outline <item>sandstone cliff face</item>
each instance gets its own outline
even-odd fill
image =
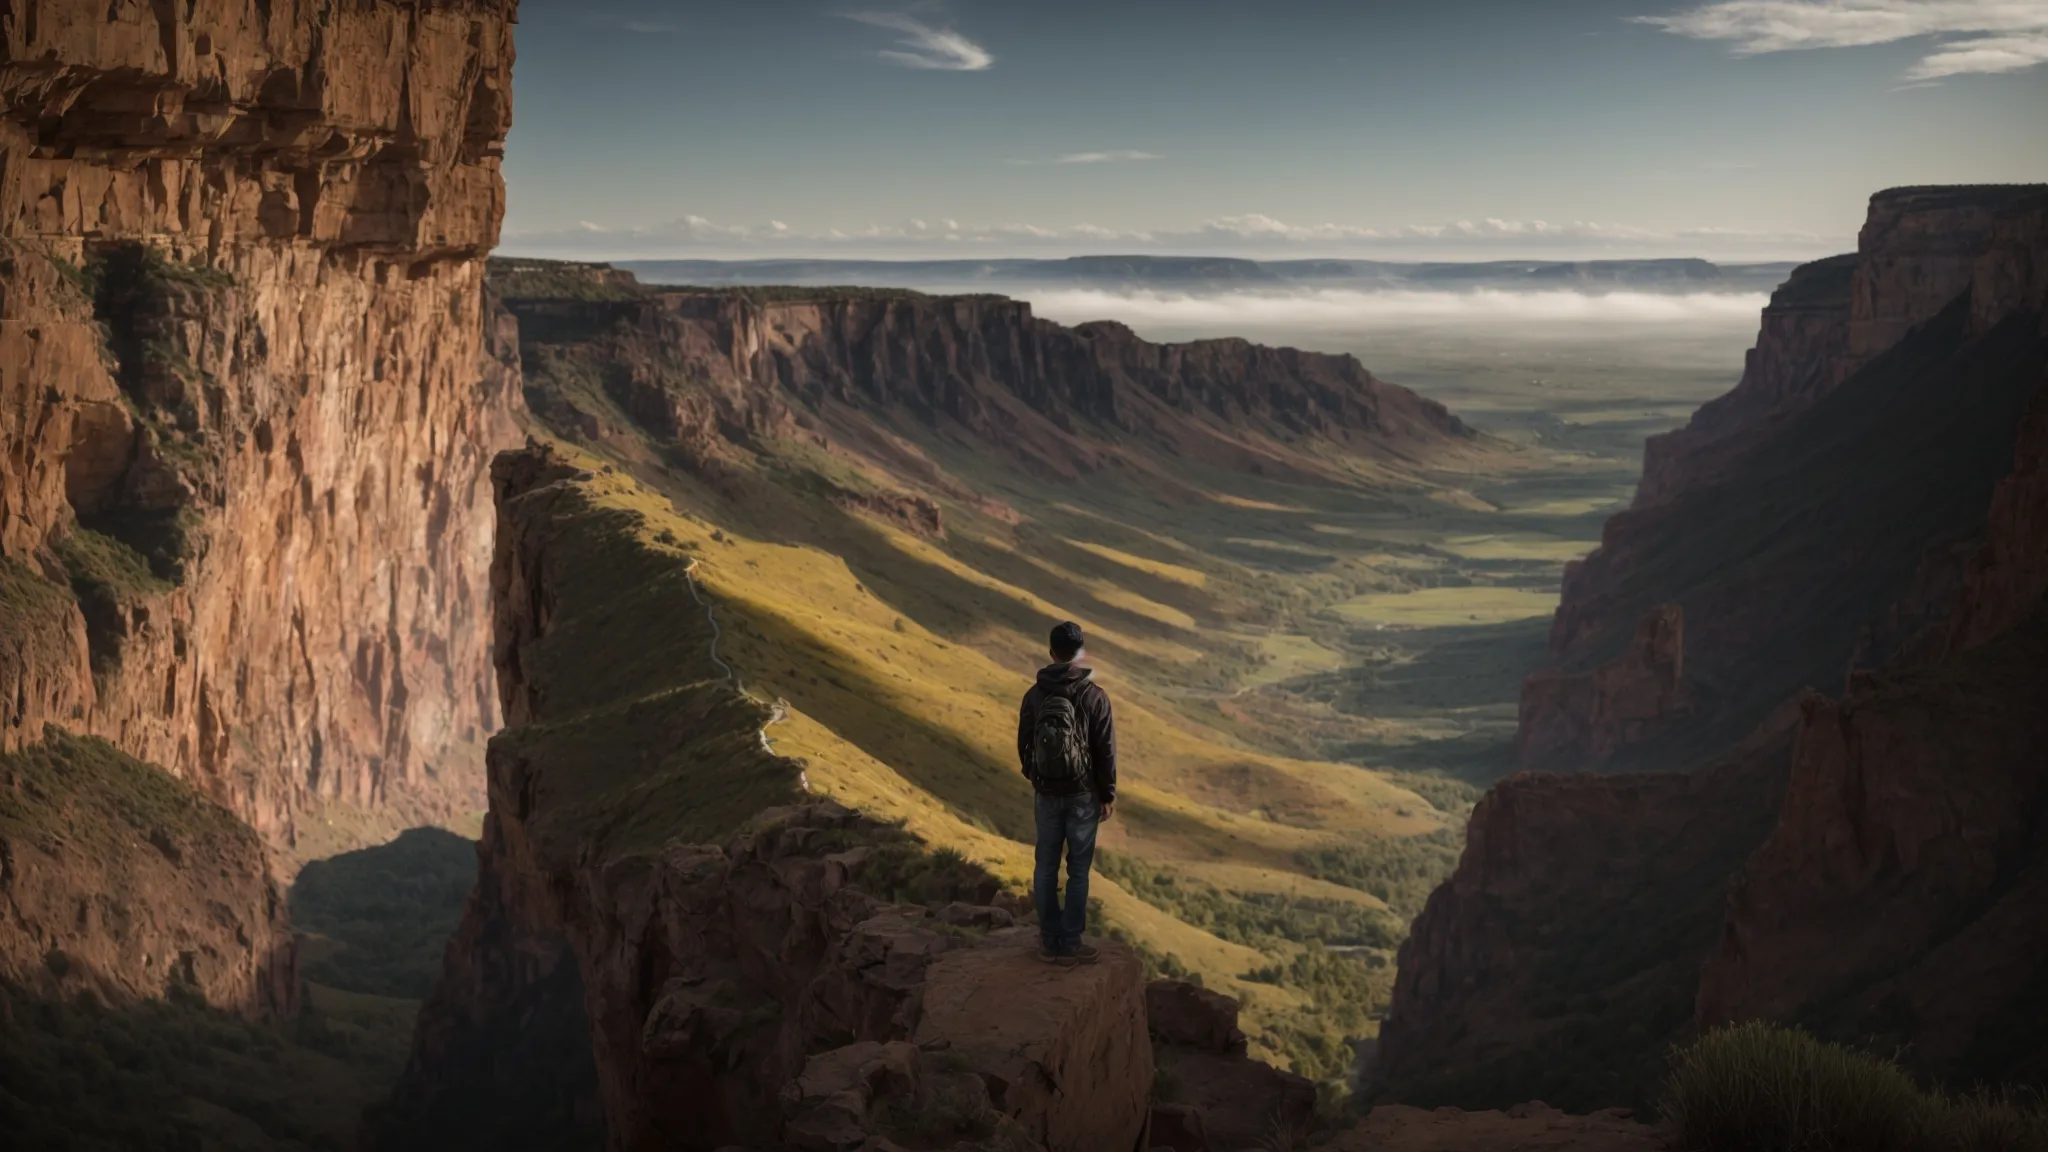
[[[2048,193],[2038,189],[1904,189],[1875,196],[1859,254],[1803,267],[1774,298],[1742,384],[1706,407],[1693,423],[1651,443],[1636,505],[1608,521],[1600,548],[1568,568],[1550,638],[1554,667],[1531,678],[1519,742],[1525,767],[1592,767],[1632,746],[1649,745],[1637,760],[1670,762],[1678,746],[1725,746],[1801,686],[1836,684],[1853,652],[1861,664],[1881,663],[1913,631],[1914,620],[1886,620],[1920,586],[1937,590],[1951,574],[1926,560],[1980,532],[1993,485],[2011,469],[2012,432],[2048,354],[2041,336],[2042,250],[2048,244]],[[1630,673],[1627,639],[1651,613],[1675,603],[1685,612],[1684,685],[1670,693],[1654,682],[1655,672]],[[1672,709],[1658,718],[1596,712],[1615,690],[1645,698],[1660,693]],[[1573,710],[1551,706],[1559,682],[1604,668],[1611,692],[1583,694]],[[1618,681],[1649,675],[1642,685],[1624,690]]]
[[[460,751],[496,726],[484,660],[489,454],[508,437],[510,394],[479,383],[483,254],[495,241],[503,201],[498,152],[509,117],[512,0],[316,4],[292,0],[97,5],[26,0],[0,23],[0,458],[0,564],[45,607],[55,593],[76,604],[57,612],[0,603],[0,749],[39,740],[45,722],[99,735],[186,778],[280,844],[292,840],[296,814],[315,801],[441,807],[475,787]]]
[[[657,438],[681,446],[700,467],[724,449],[771,435],[831,437],[885,451],[876,430],[900,427],[942,435],[1010,458],[1043,475],[1063,477],[1139,460],[1149,452],[1271,474],[1313,474],[1322,464],[1296,450],[1309,439],[1343,442],[1361,455],[1391,460],[1438,460],[1473,440],[1473,432],[1439,405],[1375,378],[1352,358],[1264,347],[1233,339],[1157,346],[1110,322],[1068,328],[1033,317],[1028,304],[999,297],[936,297],[881,293],[756,298],[745,291],[632,293],[606,281],[616,298],[592,300],[584,283],[541,286],[515,271],[503,275],[507,301],[520,323],[533,383],[549,380],[557,363],[595,365],[608,397]],[[560,413],[556,423],[573,428],[593,418],[590,413]]]
[[[894,904],[878,896],[888,872],[922,856],[908,840],[827,802],[774,808],[802,797],[798,768],[761,739],[769,710],[740,694],[708,652],[713,628],[690,591],[689,557],[641,536],[637,514],[613,501],[631,482],[578,471],[542,448],[502,456],[495,471],[502,517],[493,574],[497,611],[495,657],[507,729],[490,747],[490,799],[479,884],[448,958],[442,986],[423,1013],[414,1058],[391,1104],[371,1120],[368,1140],[378,1148],[443,1147],[452,1139],[513,1147],[587,1146],[596,1136],[616,1149],[718,1148],[736,1144],[849,1151],[883,1135],[924,1147],[1130,1148],[1142,1130],[1151,1072],[1139,961],[1127,948],[1109,946],[1099,967],[1069,971],[1035,963],[1033,933],[1016,929],[992,879],[964,864],[923,874],[929,904]],[[528,1018],[546,1021],[551,1053],[528,1037],[502,1048]]]

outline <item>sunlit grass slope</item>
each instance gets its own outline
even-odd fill
[[[1022,890],[1030,883],[1031,795],[1015,761],[1016,708],[1042,641],[1010,621],[1048,622],[1080,613],[962,562],[930,542],[887,525],[863,524],[880,546],[913,558],[989,608],[979,627],[937,632],[863,580],[844,557],[813,546],[778,542],[679,508],[671,498],[587,457],[595,476],[582,487],[580,515],[635,537],[631,550],[594,543],[591,580],[636,606],[594,616],[631,622],[617,638],[640,675],[660,679],[660,662],[673,659],[678,681],[699,677],[707,638],[691,592],[670,574],[649,574],[655,588],[620,575],[637,563],[614,550],[686,556],[721,625],[719,656],[738,671],[750,696],[783,705],[767,732],[775,750],[802,766],[804,786],[884,819],[898,820],[932,845],[955,848]],[[1259,894],[1292,908],[1345,907],[1371,929],[1358,944],[1385,955],[1405,928],[1406,915],[1369,892],[1309,875],[1302,858],[1320,849],[1444,835],[1456,817],[1380,774],[1354,766],[1292,759],[1251,750],[1179,716],[1110,657],[1098,674],[1117,699],[1123,783],[1118,817],[1103,830],[1102,848],[1182,878],[1196,893]],[[1320,1021],[1312,993],[1269,976],[1311,943],[1259,928],[1220,934],[1190,925],[1172,899],[1140,900],[1109,876],[1098,876],[1097,893],[1109,926],[1136,942],[1166,971],[1189,973],[1251,1002],[1249,1021],[1274,1055],[1300,1063],[1310,1057],[1297,1042],[1266,1027],[1283,1016]],[[602,716],[559,739],[588,740],[612,750],[583,759],[619,766],[620,787],[669,788],[640,780],[635,756]],[[1114,627],[1102,630],[1110,651],[1143,652],[1149,637],[1120,637]],[[674,795],[664,807],[689,801],[687,767]],[[1330,1074],[1334,1054],[1316,1070]]]

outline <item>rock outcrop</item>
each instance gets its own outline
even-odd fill
[[[1700,1027],[1758,1017],[1804,1025],[1832,1038],[1893,1048],[1927,1077],[1952,1083],[2048,1078],[2038,1027],[2048,979],[2043,963],[2048,735],[2037,703],[2048,690],[2048,486],[2042,479],[2048,444],[2048,188],[1904,190],[1875,197],[1844,314],[1824,301],[1803,321],[1787,307],[1799,289],[1839,290],[1844,267],[1808,268],[1780,293],[1742,388],[1651,455],[1658,487],[1608,524],[1601,549],[1569,573],[1552,641],[1562,669],[1529,678],[1518,744],[1531,761],[1586,767],[1604,758],[1688,772],[1513,776],[1476,807],[1458,873],[1432,896],[1406,945],[1376,1069],[1383,1099],[1496,1107],[1535,1096],[1576,1109],[1648,1102],[1665,1046]],[[1683,663],[1646,659],[1645,631],[1615,660],[1622,629],[1675,603],[1684,611]],[[1617,708],[1615,698],[1673,702],[1662,716]],[[1825,347],[1800,350],[1782,336],[1809,323]],[[1810,690],[1845,685],[1839,701]]]
[[[1569,755],[1583,755],[1602,762],[1624,747],[1641,743],[1682,714],[1684,707],[1684,613],[1678,605],[1661,605],[1643,618],[1627,650],[1613,661],[1586,672],[1573,673],[1554,668],[1529,675],[1521,693],[1516,755],[1522,763],[1544,763]]]
[[[40,998],[67,1000],[89,991],[110,1004],[177,993],[253,1017],[289,1015],[295,1008],[299,991],[295,953],[279,891],[269,875],[261,840],[230,813],[157,768],[134,760],[103,741],[75,737],[52,727],[41,741],[0,757],[0,991],[10,987]]]
[[[1317,1092],[1313,1082],[1246,1056],[1247,1038],[1237,1027],[1239,1005],[1235,1000],[1185,982],[1161,980],[1146,987],[1145,1002],[1159,1078],[1151,1110],[1148,1148],[1187,1152],[1210,1152],[1267,1146],[1279,1140],[1298,1141],[1322,1125],[1316,1112]]]
[[[1326,1146],[1336,1152],[1560,1152],[1663,1152],[1671,1146],[1651,1127],[1634,1119],[1629,1109],[1612,1109],[1590,1115],[1569,1115],[1537,1100],[1494,1111],[1468,1112],[1450,1108],[1427,1110],[1397,1105],[1376,1106],[1355,1131]]]
[[[739,693],[710,655],[711,625],[690,591],[689,556],[648,538],[624,501],[632,482],[580,471],[544,448],[503,455],[494,469],[501,523],[493,572],[500,699],[510,727],[492,741],[481,876],[436,995],[422,1014],[414,1057],[393,1101],[370,1120],[368,1142],[381,1149],[445,1147],[452,1141],[518,1148],[607,1145],[619,1149],[787,1147],[811,1150],[993,1146],[1069,1150],[1136,1147],[1153,1072],[1138,958],[1122,945],[1105,944],[1101,964],[1072,970],[1040,964],[993,879],[965,863],[936,864],[908,837],[827,802],[803,803],[798,766],[772,753],[761,734],[769,710]],[[529,1019],[546,1021],[549,1043],[502,1046]],[[877,893],[918,888],[926,902],[897,904]]]
[[[294,0],[92,5],[24,0],[0,27],[0,543],[0,566],[32,595],[0,599],[0,750],[37,742],[47,722],[107,738],[128,754],[168,767],[282,845],[309,804],[393,805],[429,814],[474,796],[480,779],[464,753],[497,725],[485,661],[489,455],[507,439],[512,395],[480,378],[483,255],[495,243],[504,201],[498,159],[509,118],[514,0],[379,0],[335,6]]]
[[[931,464],[903,457],[889,433],[946,437],[1005,457],[1041,475],[1066,478],[1110,466],[1144,467],[1152,455],[1279,476],[1314,476],[1329,465],[1303,449],[1316,440],[1341,443],[1357,456],[1403,462],[1441,462],[1475,444],[1475,434],[1440,405],[1377,379],[1354,359],[1219,339],[1171,346],[1149,343],[1119,324],[1100,322],[1069,328],[1036,318],[1027,303],[996,296],[930,297],[908,292],[818,289],[658,291],[621,283],[609,269],[505,261],[494,274],[520,326],[530,386],[546,396],[540,413],[565,430],[588,425],[598,404],[613,404],[658,441],[675,446],[695,470],[716,472],[719,458],[777,436],[840,441],[916,475]],[[577,402],[593,380],[599,393]]]

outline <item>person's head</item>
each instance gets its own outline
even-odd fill
[[[1069,663],[1081,658],[1084,653],[1084,637],[1079,625],[1070,621],[1061,623],[1053,628],[1050,635],[1050,653],[1054,661],[1060,663]]]

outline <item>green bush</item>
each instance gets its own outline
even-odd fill
[[[1335,900],[1270,893],[1227,893],[1201,882],[1185,879],[1133,857],[1098,850],[1095,868],[1139,899],[1221,939],[1269,952],[1290,944],[1317,943],[1392,948],[1403,936],[1402,925],[1377,909]]]
[[[1985,1092],[1960,1098],[1923,1090],[1893,1061],[1815,1038],[1803,1031],[1754,1021],[1718,1030],[1675,1052],[1661,1107],[1682,1148],[1690,1152],[2037,1152],[2048,1149],[2048,1112],[2037,1098]]]
[[[1378,897],[1402,917],[1411,919],[1420,912],[1430,893],[1454,871],[1460,853],[1459,839],[1450,829],[1439,829],[1423,836],[1378,838],[1366,844],[1347,844],[1297,852],[1296,861],[1305,872],[1320,879],[1364,891]]]

